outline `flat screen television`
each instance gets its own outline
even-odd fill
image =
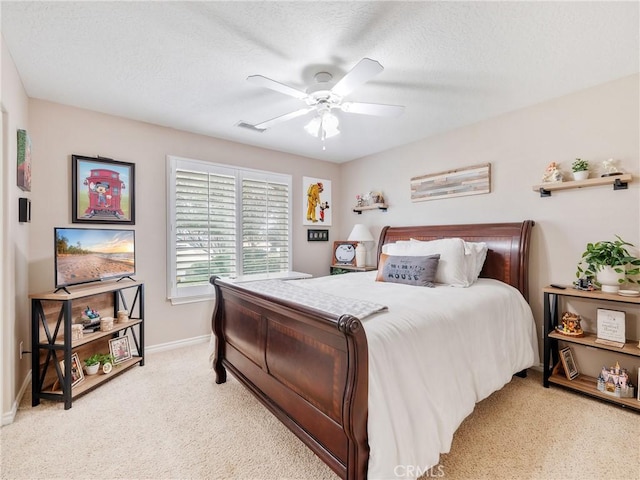
[[[54,231],[55,247],[55,284],[58,289],[74,285],[132,276],[136,273],[135,258],[135,231],[128,229],[78,228],[55,227]]]

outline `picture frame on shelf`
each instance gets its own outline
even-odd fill
[[[358,242],[352,241],[334,241],[333,250],[333,255],[332,264],[335,265],[343,266],[347,265],[352,266],[356,266],[356,257],[355,250]]]
[[[129,343],[128,337],[124,336],[115,338],[109,340],[109,345],[110,353],[114,359],[114,364],[116,365],[132,358],[132,355]]]
[[[81,362],[77,353],[73,353],[71,357],[71,379],[72,381],[71,386],[73,387],[81,383],[84,379],[84,374]],[[60,360],[60,368],[64,376],[64,369],[65,365],[64,360]]]
[[[596,343],[622,348],[626,342],[626,335],[625,312],[622,311],[597,308],[597,334]]]
[[[135,225],[135,164],[115,160],[102,157],[87,157],[79,155],[72,155],[72,223],[111,224],[122,224]]]
[[[572,354],[570,347],[566,347],[559,351],[560,357],[565,374],[568,380],[572,380],[579,376],[579,372]]]

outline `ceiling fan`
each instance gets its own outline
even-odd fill
[[[249,82],[302,100],[307,105],[299,109],[254,125],[249,125],[253,130],[263,131],[280,123],[314,112],[316,116],[305,126],[305,130],[310,134],[323,140],[338,134],[338,119],[331,110],[339,110],[346,113],[362,114],[375,116],[396,117],[402,114],[405,106],[343,101],[344,98],[357,88],[384,70],[383,66],[377,61],[367,58],[362,58],[344,77],[334,84],[332,80],[333,76],[327,72],[319,72],[314,77],[316,83],[303,91],[297,89],[260,75],[253,75],[246,78]]]

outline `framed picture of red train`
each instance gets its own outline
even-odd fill
[[[102,157],[88,157],[72,154],[72,223],[124,224],[135,225],[135,165],[133,164]]]

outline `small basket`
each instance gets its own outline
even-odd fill
[[[124,323],[128,321],[129,321],[128,312],[128,310],[119,310],[117,313],[117,317],[116,322],[119,323]]]
[[[83,338],[83,325],[79,324],[73,324],[71,327],[71,334],[72,340],[77,340]]]
[[[100,331],[109,331],[113,329],[114,327],[114,318],[112,317],[102,317],[100,321]]]

